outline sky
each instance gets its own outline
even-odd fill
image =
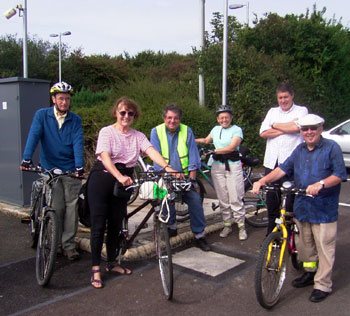
[[[201,0],[61,0],[57,1],[49,0],[27,0],[28,16],[28,36],[50,41],[53,45],[59,40],[48,36],[53,33],[71,32],[71,36],[62,36],[62,42],[72,50],[82,48],[84,55],[101,54],[107,54],[111,56],[117,56],[126,52],[132,56],[146,50],[169,52],[177,52],[181,54],[191,53],[193,47],[200,48],[200,14]],[[276,0],[250,0],[249,5],[249,18],[251,27],[256,14],[258,18],[263,18],[265,13],[276,13],[281,16],[288,14],[305,14],[308,8],[312,11],[314,3],[319,11],[324,7],[328,8],[325,15],[328,20],[334,18],[341,21],[344,26],[350,27],[350,0],[344,0],[296,0],[292,1]],[[4,17],[3,13],[18,4],[22,4],[24,0],[0,0],[0,36],[17,34],[17,38],[22,39],[23,35],[23,19],[17,15],[8,20]],[[226,0],[205,0],[205,30],[210,32],[210,22],[213,12],[223,13]],[[243,24],[247,22],[247,2],[238,0],[227,0],[229,5],[236,4],[246,4],[242,9],[230,10],[227,14],[236,16],[239,22]]]

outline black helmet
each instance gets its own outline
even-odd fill
[[[231,107],[232,106],[226,105],[221,105],[217,108],[216,113],[216,115],[219,115],[220,113],[227,112],[231,114],[232,115],[233,115],[233,111]]]

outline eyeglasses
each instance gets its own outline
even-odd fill
[[[127,112],[128,111],[120,111],[119,113],[122,117],[126,116],[127,113],[129,117],[134,117],[135,113],[131,111]]]
[[[301,131],[305,132],[309,130],[310,129],[312,131],[316,131],[318,128],[318,126],[303,126],[305,127],[301,127]]]

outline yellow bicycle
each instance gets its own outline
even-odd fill
[[[302,263],[298,259],[298,254],[296,249],[294,236],[299,232],[293,218],[293,213],[286,212],[286,199],[289,194],[301,195],[306,195],[305,189],[300,189],[294,188],[292,182],[286,181],[279,187],[275,187],[265,186],[264,191],[273,191],[280,190],[282,198],[280,213],[280,217],[276,219],[276,225],[272,232],[268,235],[262,244],[255,272],[255,291],[257,299],[261,306],[268,309],[272,308],[278,302],[286,278],[287,270],[287,263],[288,253],[291,257],[292,265],[297,269],[301,269]]]

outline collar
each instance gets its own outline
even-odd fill
[[[54,104],[53,106],[54,112],[54,114],[57,119],[60,118],[65,118],[67,116],[68,112],[68,111],[64,114],[59,113],[56,108]]]
[[[318,148],[322,147],[324,143],[324,139],[322,135],[320,137],[320,141],[317,143],[312,151],[313,151],[317,148]],[[307,149],[309,151],[307,147],[307,145],[305,141],[302,144],[303,148]]]
[[[286,114],[290,113],[295,107],[295,106],[294,102],[291,107],[288,111],[283,111],[279,105],[278,107],[280,112]]]

